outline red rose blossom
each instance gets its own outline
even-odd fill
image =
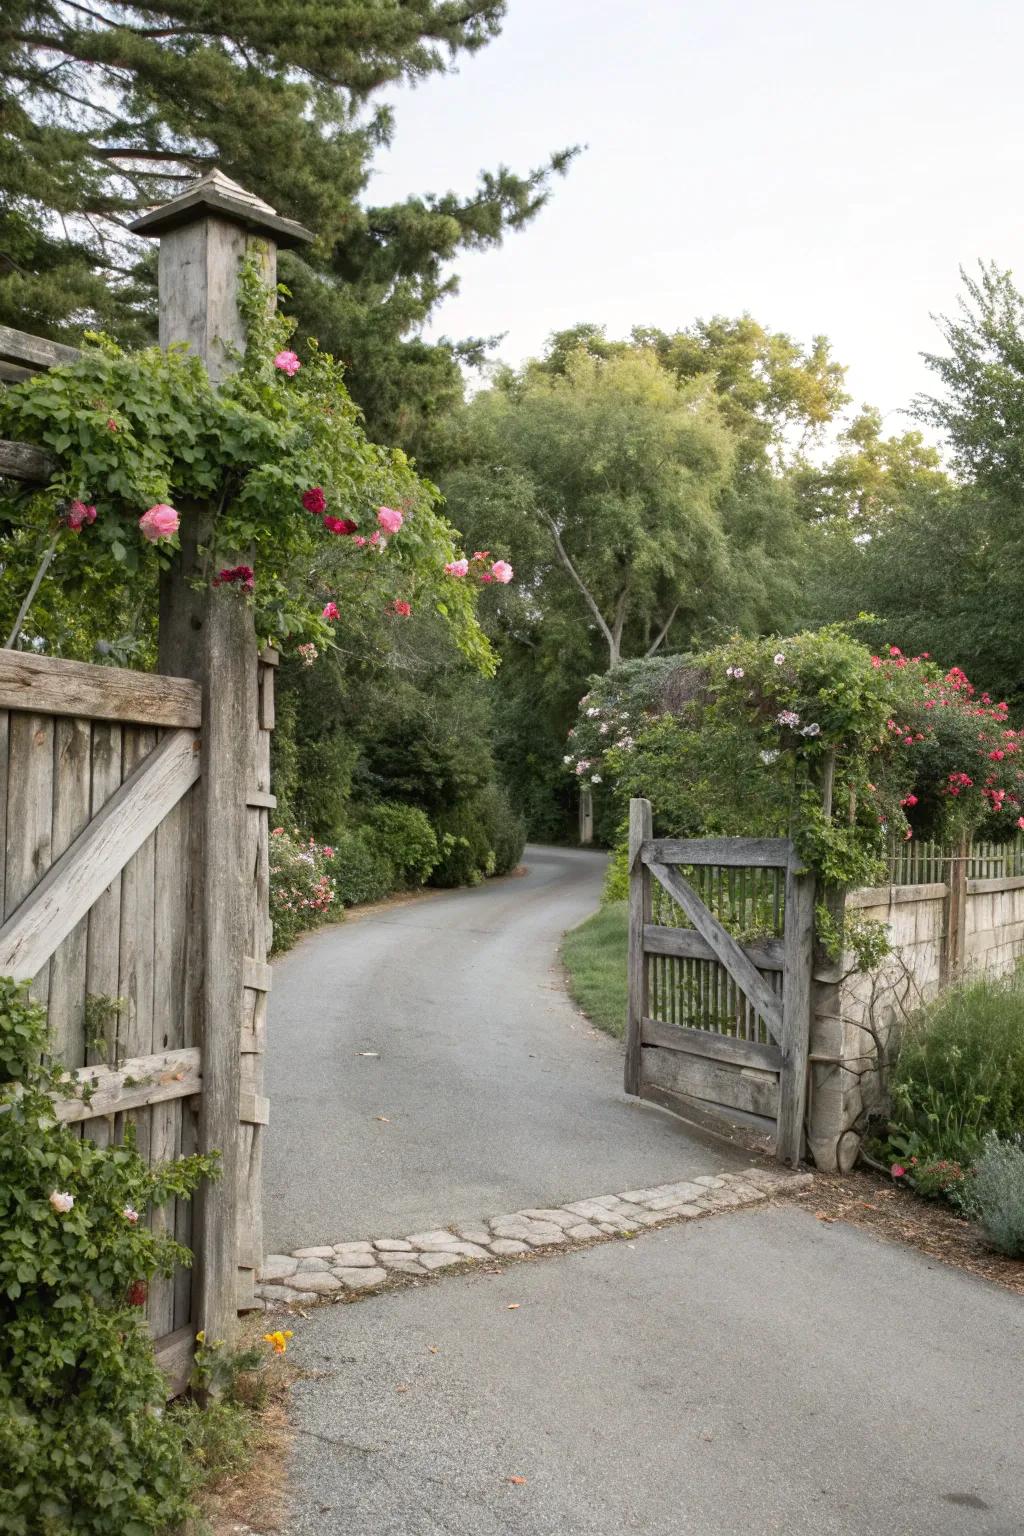
[[[313,514],[322,514],[326,508],[326,498],[321,487],[313,487],[304,492],[301,499],[304,509]]]

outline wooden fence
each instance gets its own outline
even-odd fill
[[[262,1135],[269,1113],[262,1080],[270,947],[269,890],[270,734],[274,727],[274,651],[257,652],[251,609],[235,595],[211,589],[202,549],[212,541],[214,509],[193,505],[182,520],[180,553],[160,581],[159,673],[145,674],[41,656],[32,652],[0,649],[0,973],[26,979],[47,1010],[54,1051],[89,1093],[61,1105],[60,1116],[103,1144],[133,1126],[139,1149],[151,1162],[195,1150],[220,1152],[224,1177],[204,1186],[191,1206],[184,1202],[152,1217],[194,1250],[194,1268],[151,1286],[146,1315],[173,1389],[186,1381],[199,1328],[212,1340],[230,1336],[237,1310],[253,1306],[255,1273],[262,1261]],[[160,343],[189,342],[217,380],[229,371],[245,338],[236,300],[236,277],[247,251],[257,250],[273,291],[277,245],[307,239],[306,233],[215,172],[138,226],[160,240]],[[75,359],[76,351],[0,326],[0,383]],[[53,467],[46,453],[31,445],[0,442],[0,477],[43,483]]]

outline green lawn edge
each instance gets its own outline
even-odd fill
[[[567,974],[570,994],[579,1008],[595,1025],[616,1038],[622,1038],[625,1031],[627,1000],[628,905],[625,900],[607,904],[577,927],[566,933],[561,944],[560,955]]]

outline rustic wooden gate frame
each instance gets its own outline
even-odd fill
[[[0,970],[31,978],[184,794],[191,795],[192,964],[196,969],[196,1047],[75,1073],[91,1091],[91,1103],[70,1101],[60,1114],[71,1121],[195,1094],[198,1105],[198,1149],[220,1151],[223,1177],[198,1192],[192,1230],[195,1283],[191,1324],[165,1343],[162,1361],[177,1385],[188,1375],[197,1330],[214,1340],[231,1337],[238,1309],[252,1305],[255,1273],[262,1260],[261,1143],[267,1112],[262,1073],[270,949],[268,838],[270,733],[274,726],[273,650],[258,655],[251,608],[230,591],[213,591],[203,562],[213,529],[214,507],[195,505],[182,510],[181,551],[161,580],[158,673],[142,674],[36,657],[28,652],[0,651],[0,689],[7,688],[2,708],[99,720],[133,720],[144,690],[160,695],[159,726],[175,726],[11,913],[0,932]],[[132,227],[159,240],[160,345],[187,343],[216,383],[235,367],[246,337],[237,301],[237,275],[247,254],[258,254],[271,294],[275,293],[277,248],[311,241],[309,233],[215,171]],[[76,350],[0,326],[0,379],[13,381],[77,358]],[[44,482],[54,468],[48,454],[32,445],[0,442],[0,474],[32,483]],[[176,699],[186,714],[175,719]]]
[[[803,1155],[810,1043],[814,928],[815,882],[788,839],[719,838],[654,840],[651,803],[644,798],[630,801],[629,842],[629,912],[628,1007],[624,1082],[627,1094],[642,1093],[641,1053],[645,1045],[707,1054],[713,1039],[715,1059],[731,1059],[737,1066],[769,1067],[780,1074],[775,1156],[792,1167]],[[647,955],[663,954],[718,961],[734,979],[764,1022],[772,1041],[767,1044],[728,1037],[651,1019]],[[716,918],[678,869],[681,864],[777,868],[785,871],[785,940],[741,945]],[[656,880],[693,923],[693,929],[666,929],[652,924],[652,879]],[[758,970],[758,965],[783,972],[783,998],[772,991]]]

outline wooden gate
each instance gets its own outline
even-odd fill
[[[259,1188],[261,1127],[268,1117],[261,1081],[270,934],[266,919],[270,734],[251,719],[252,753],[239,743],[238,759],[255,773],[245,799],[249,847],[235,877],[249,915],[242,999],[233,1036],[238,1092],[228,1118],[204,1112],[204,1066],[219,1044],[204,1040],[204,946],[201,890],[222,852],[204,839],[201,801],[203,689],[193,680],[119,670],[0,649],[0,973],[31,982],[32,995],[47,1008],[52,1051],[88,1093],[59,1102],[58,1113],[101,1146],[119,1140],[130,1123],[141,1155],[152,1164],[197,1150],[238,1148],[224,1163],[231,1192],[218,1188],[216,1197],[237,1220],[231,1304],[251,1302],[254,1274],[262,1258]],[[146,1311],[160,1361],[176,1387],[188,1376],[199,1317],[205,1318],[200,1292],[215,1290],[206,1244],[194,1240],[192,1205],[184,1200],[153,1214],[154,1226],[196,1249],[195,1269],[152,1281]],[[272,708],[272,676],[263,667],[263,721]]]
[[[809,1048],[815,880],[802,869],[792,844],[786,839],[653,839],[650,803],[643,799],[630,802],[630,897],[629,998],[625,1090],[678,1109],[695,1108],[724,1115],[737,1112],[772,1131],[778,1158],[793,1166],[803,1153]]]

